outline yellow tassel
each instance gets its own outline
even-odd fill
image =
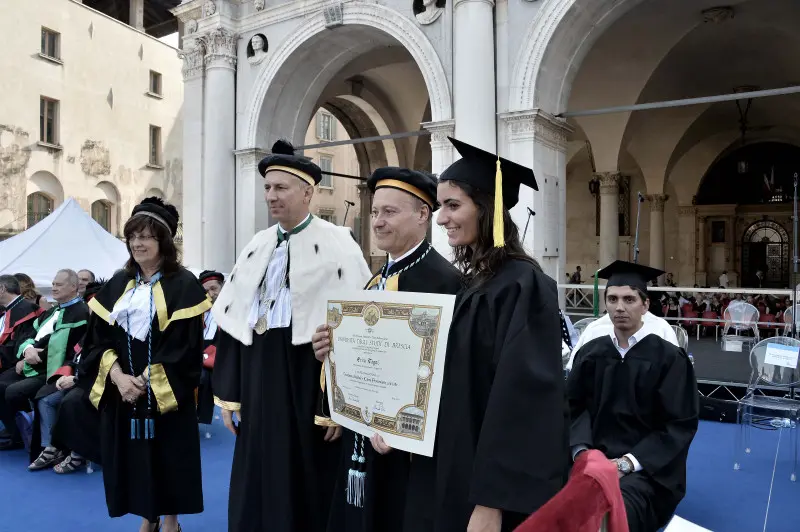
[[[493,227],[493,233],[494,247],[505,247],[504,237],[503,202],[503,188],[501,162],[498,156],[496,163],[495,192],[494,214]]]

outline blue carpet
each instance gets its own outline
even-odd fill
[[[736,426],[703,421],[690,453],[687,496],[676,511],[678,515],[715,532],[754,532],[763,530],[779,432],[754,430],[752,436],[752,453],[744,457],[742,471],[733,471],[733,445]],[[129,516],[113,520],[108,517],[105,505],[101,470],[92,474],[78,473],[62,477],[49,470],[35,473],[28,472],[26,455],[21,451],[0,453],[0,487],[4,501],[0,522],[0,532],[24,532],[135,531],[140,521],[138,517]],[[227,500],[233,439],[218,419],[211,427],[201,426],[201,435],[207,430],[213,435],[211,439],[202,438],[205,513],[194,516],[183,516],[180,520],[186,532],[225,532],[227,528]],[[789,480],[792,465],[789,432],[780,435],[780,450],[771,498],[766,532],[794,532],[800,529],[800,517],[793,511],[800,500],[800,485]]]

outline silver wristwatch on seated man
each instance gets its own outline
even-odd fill
[[[624,475],[639,471],[643,468],[641,466],[630,453],[623,456],[623,457],[611,460],[616,464],[618,471]],[[580,453],[590,449],[584,445],[576,445],[573,449],[573,462],[575,461]]]
[[[635,469],[633,462],[626,456],[621,457],[621,458],[613,460],[616,464],[618,471],[625,475],[632,473]]]

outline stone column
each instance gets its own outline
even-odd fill
[[[431,132],[430,140],[431,152],[431,169],[432,173],[438,176],[454,161],[454,149],[447,136],[455,137],[455,120],[446,120],[444,121],[422,123],[421,127]]]
[[[263,178],[258,172],[257,165],[268,153],[258,148],[247,148],[235,151],[236,165],[235,223],[236,229],[235,237],[236,245],[235,254],[237,258],[244,247],[257,232],[266,228],[270,225],[268,211],[264,197]]]
[[[664,209],[665,203],[669,196],[662,194],[647,195],[647,199],[650,203],[651,212],[650,215],[650,259],[649,264],[651,267],[663,270],[665,266],[664,239]]]
[[[356,185],[359,196],[359,206],[361,214],[360,241],[362,244],[363,257],[371,269],[371,248],[370,244],[371,238],[371,214],[372,200],[371,193],[365,182],[361,182]]]
[[[185,41],[183,50],[178,54],[183,60],[184,98],[182,110],[183,128],[182,134],[183,144],[183,176],[182,180],[183,198],[183,259],[186,266],[198,269],[202,267],[202,248],[203,236],[201,220],[202,215],[203,151],[203,110],[204,90],[203,85],[205,48],[201,40],[192,39]]]
[[[695,230],[696,218],[696,210],[694,206],[690,205],[684,205],[678,207],[678,232],[681,237],[678,240],[678,267],[676,283],[683,286],[690,286],[695,283],[696,273],[696,234]]]
[[[496,153],[496,98],[495,75],[494,0],[455,0],[453,11],[453,42],[454,58],[453,73],[455,130],[456,138],[493,153]]]
[[[695,282],[701,286],[706,285],[707,270],[706,247],[707,247],[706,228],[706,217],[702,216],[697,219],[698,233],[697,241],[698,245],[697,258],[698,258],[697,271],[695,278]]]
[[[129,25],[137,30],[144,31],[144,0],[129,0]]]
[[[533,169],[539,189],[538,193],[525,185],[520,188],[518,205],[511,210],[511,215],[517,225],[526,250],[538,260],[544,271],[559,283],[564,283],[566,267],[566,142],[571,129],[567,122],[539,109],[504,113],[500,116],[504,124],[501,139],[502,154],[511,160]],[[564,293],[560,290],[560,303],[564,305]],[[536,216],[528,216],[531,209]]]
[[[432,159],[431,160],[431,172],[439,176],[454,160],[454,149],[447,137],[454,136],[455,126],[455,121],[451,120],[423,123],[422,127],[431,132],[430,142]],[[438,216],[438,211],[432,215],[431,241],[435,249],[446,258],[451,261],[453,260],[453,252],[447,241],[446,231],[436,223]],[[364,220],[370,220],[365,215]]]
[[[725,220],[725,267],[728,273],[729,281],[732,281],[735,267],[736,249],[736,242],[734,238],[734,232],[735,216],[727,216]]]
[[[235,261],[237,244],[235,236],[235,191],[238,185],[235,181],[236,169],[234,157],[235,141],[235,80],[237,35],[224,28],[216,28],[203,37],[206,51],[204,60],[206,75],[203,121],[204,125],[203,148],[202,227],[202,268],[227,272],[231,270]]]
[[[600,182],[600,234],[599,257],[599,268],[603,268],[618,259],[619,243],[619,184],[620,174],[609,172],[596,174]]]

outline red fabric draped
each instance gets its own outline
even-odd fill
[[[517,528],[515,532],[598,532],[606,515],[608,515],[607,532],[629,532],[625,508],[620,489],[617,468],[600,451],[590,450],[580,453],[575,463],[567,485],[555,496]]]

